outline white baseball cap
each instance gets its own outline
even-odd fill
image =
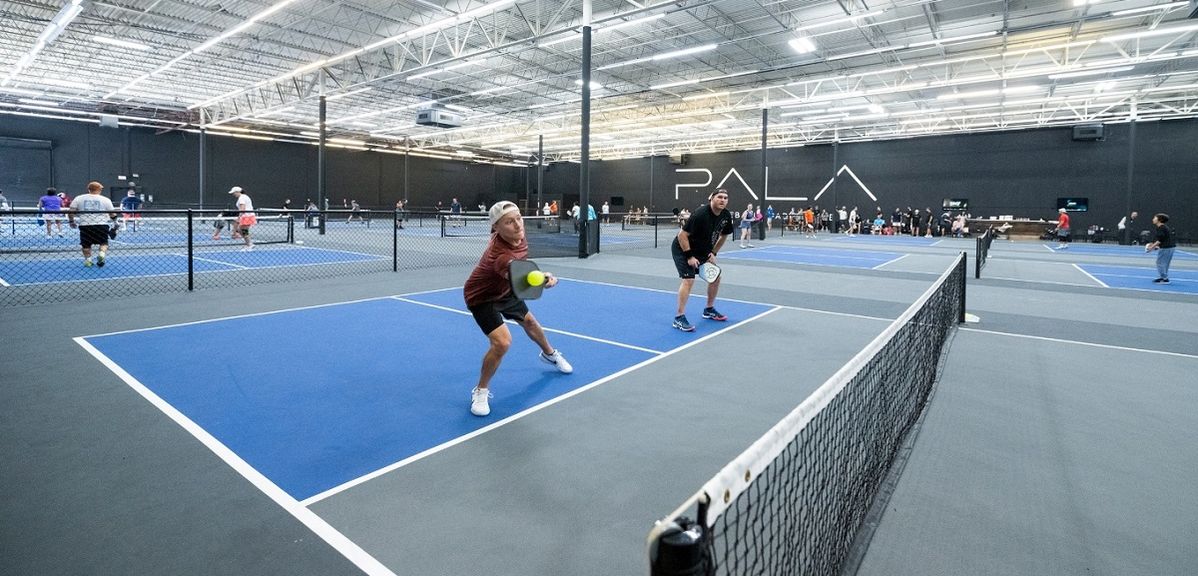
[[[503,216],[509,213],[514,212],[518,213],[519,209],[517,205],[510,201],[501,201],[494,204],[489,211],[489,218],[490,224],[493,228]]]
[[[235,193],[239,193],[243,191],[241,187],[237,186],[235,186],[230,189],[228,193],[231,194]]]

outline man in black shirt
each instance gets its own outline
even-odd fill
[[[687,220],[672,243],[671,250],[678,274],[681,279],[678,295],[677,313],[672,326],[687,333],[695,330],[684,314],[697,269],[703,262],[715,263],[717,254],[733,231],[732,216],[726,209],[729,197],[726,190],[720,189],[709,195],[709,203],[696,209]],[[727,317],[717,311],[714,306],[720,283],[720,277],[708,285],[706,307],[703,312],[703,318],[719,321],[726,321]]]
[[[1154,241],[1145,246],[1146,253],[1154,250],[1158,251],[1156,262],[1159,277],[1153,281],[1157,283],[1169,283],[1168,271],[1176,245],[1171,229],[1166,224],[1170,218],[1162,212],[1153,216],[1152,223],[1156,227]]]

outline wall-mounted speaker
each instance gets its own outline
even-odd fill
[[[1100,124],[1098,125],[1081,125],[1073,127],[1072,139],[1076,141],[1101,141],[1105,139],[1105,135],[1104,126]]]

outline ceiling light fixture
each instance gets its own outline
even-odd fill
[[[0,84],[0,86],[8,85],[15,76],[19,74],[31,64],[39,53],[48,45],[53,42],[82,11],[83,7],[80,0],[71,0],[71,2],[63,7],[43,30],[27,53],[20,58]]]
[[[148,50],[150,46],[140,43],[127,40],[113,38],[102,36],[93,36],[91,39],[97,42],[141,51]]]
[[[834,25],[849,22],[856,23],[863,18],[877,16],[883,14],[885,10],[876,10],[861,14],[851,15],[824,22],[804,26],[795,29],[796,32]]]
[[[816,46],[813,40],[809,37],[801,37],[799,38],[791,39],[788,43],[797,53],[802,54],[812,53],[816,51]]]
[[[1178,34],[1198,30],[1198,24],[1180,26],[1165,28],[1160,28],[1125,34],[1119,34],[1101,38],[1100,41],[1109,43],[1120,42],[1126,40],[1137,39],[1147,37],[1174,34]]]
[[[1136,66],[1122,66],[1122,67],[1088,70],[1069,72],[1049,75],[1048,78],[1054,80],[1099,75],[1110,73],[1123,72],[1133,70]]]

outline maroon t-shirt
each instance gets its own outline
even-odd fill
[[[466,305],[472,306],[501,299],[511,291],[509,272],[510,263],[514,260],[523,260],[527,258],[528,246],[526,239],[521,239],[518,245],[513,246],[503,239],[496,233],[492,233],[491,238],[478,263],[465,283],[464,294]]]

